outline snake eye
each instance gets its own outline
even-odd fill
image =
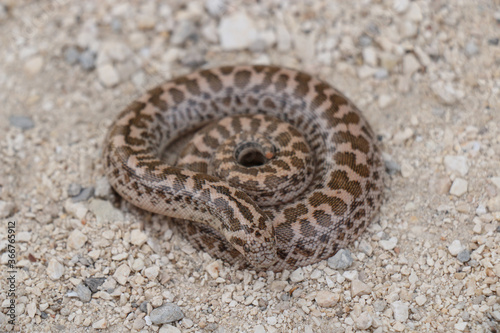
[[[250,252],[250,247],[246,242],[243,246],[243,249],[246,253]]]

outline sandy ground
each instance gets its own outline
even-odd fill
[[[0,241],[2,278],[0,282],[0,328],[7,331],[38,332],[363,332],[496,332],[500,330],[500,9],[499,1],[290,1],[157,1],[28,1],[2,0],[0,8]],[[357,242],[348,248],[354,261],[347,269],[335,269],[326,261],[289,273],[238,271],[192,248],[170,224],[119,201],[111,192],[102,171],[101,150],[106,130],[120,110],[147,89],[171,77],[202,67],[246,63],[277,64],[308,71],[337,86],[363,110],[380,139],[388,169],[384,202],[380,216]],[[160,325],[151,311],[170,301],[183,312],[182,319]],[[15,221],[17,262],[9,268],[9,222]],[[9,308],[14,299],[17,314],[12,326]],[[8,295],[12,281],[16,297]],[[7,280],[13,270],[16,280]]]

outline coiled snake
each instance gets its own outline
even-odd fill
[[[374,134],[362,114],[346,97],[326,83],[302,72],[273,66],[230,66],[199,71],[170,81],[151,90],[128,106],[110,128],[103,153],[106,174],[112,187],[129,202],[145,210],[178,219],[180,228],[193,245],[240,267],[251,267],[258,270],[273,270],[294,269],[330,257],[361,234],[380,207],[383,182],[383,166]],[[166,164],[161,157],[165,149],[177,138],[185,136],[200,128],[180,154],[175,165]]]

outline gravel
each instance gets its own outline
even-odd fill
[[[201,332],[211,330],[229,332],[368,332],[490,332],[498,328],[500,317],[500,170],[500,72],[497,65],[500,13],[489,0],[448,2],[424,0],[288,2],[266,0],[257,2],[215,0],[122,2],[111,0],[88,3],[72,1],[52,1],[50,6],[18,4],[15,0],[0,6],[0,19],[4,33],[0,35],[0,92],[3,108],[0,136],[0,217],[17,221],[17,327],[9,325],[6,306],[0,313],[3,331],[108,331]],[[382,210],[357,241],[348,240],[340,255],[299,270],[273,273],[238,270],[193,248],[167,219],[140,211],[114,195],[103,175],[102,146],[109,124],[126,105],[157,84],[197,68],[239,63],[267,63],[305,70],[333,84],[363,111],[379,141],[387,169]],[[152,320],[164,303],[173,303],[179,318],[169,324],[155,324]],[[7,264],[6,232],[0,233],[0,263]],[[85,189],[69,189],[69,184],[84,184]]]

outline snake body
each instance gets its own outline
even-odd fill
[[[241,267],[278,271],[308,265],[329,257],[354,240],[362,233],[379,209],[383,184],[383,166],[373,131],[359,110],[341,93],[330,85],[303,72],[272,66],[229,66],[202,70],[169,81],[151,90],[128,106],[111,126],[103,151],[105,172],[112,187],[130,203],[148,211],[174,218],[189,241],[196,247]],[[194,136],[179,155],[176,163],[168,164],[163,159],[173,141],[194,132]]]

